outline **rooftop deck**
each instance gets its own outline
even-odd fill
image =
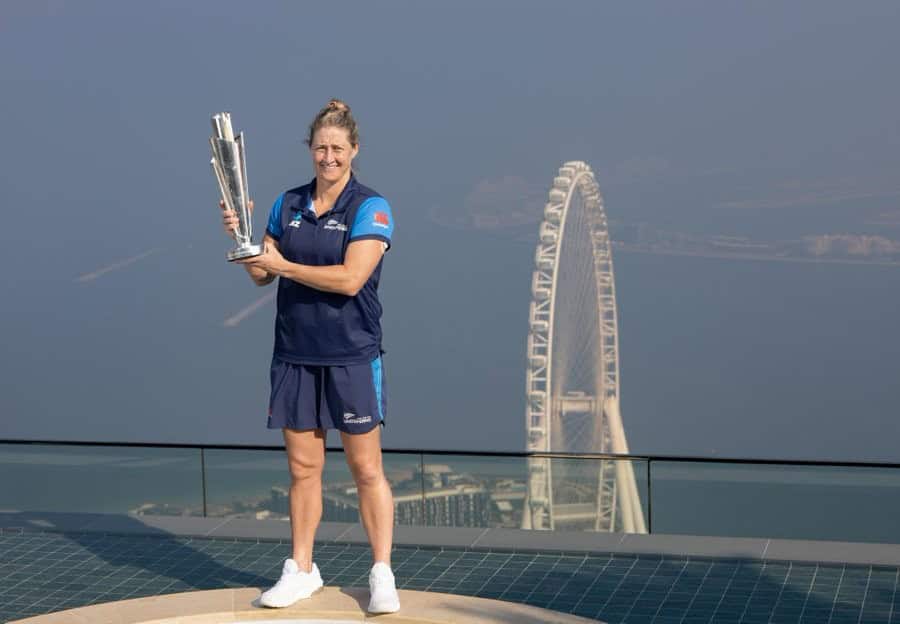
[[[523,531],[519,530],[397,526],[393,561],[399,587],[512,601],[616,624],[723,623],[899,623],[898,582],[900,575],[900,545],[892,545],[764,539]],[[8,621],[97,603],[195,590],[268,586],[276,579],[289,548],[288,528],[285,522],[241,519],[135,516],[123,514],[1,513],[0,518],[0,619]],[[370,558],[361,526],[348,523],[322,523],[315,557],[327,586],[365,587]]]
[[[440,594],[494,599],[536,608],[618,624],[774,623],[898,623],[900,465],[820,461],[401,450],[385,451],[386,473],[395,493],[395,570],[400,589]],[[251,604],[255,589],[272,585],[290,548],[283,450],[277,447],[214,446],[0,440],[0,620],[7,621],[120,600],[208,590]],[[558,521],[555,530],[522,530],[530,458],[541,456],[564,470],[577,466],[576,475],[626,463],[638,474],[638,495],[648,534],[602,531],[592,523]],[[332,596],[345,599],[365,583],[371,559],[353,493],[353,482],[342,461],[330,461],[324,477],[325,521],[317,532],[316,560]],[[95,621],[72,613],[58,615],[54,622]],[[590,498],[569,501],[593,510]],[[413,593],[406,606],[415,610]]]

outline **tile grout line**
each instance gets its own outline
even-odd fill
[[[584,565],[587,556],[583,556],[575,571],[569,574],[569,578],[560,584],[559,588],[544,608],[548,608],[551,603],[559,597],[563,589],[566,585]],[[553,566],[547,572],[545,579],[550,576],[559,564],[563,557],[559,557],[556,561],[553,562]]]
[[[689,559],[684,559],[682,563],[681,569],[675,579],[669,587],[659,605],[653,616],[654,619],[659,616],[663,607],[668,600],[677,584],[684,574],[688,567],[689,563]],[[682,619],[687,613],[686,609],[682,615]]]
[[[900,584],[900,570],[899,568],[895,576],[895,581],[891,601],[891,607],[889,615],[889,621],[893,619],[895,608],[895,603],[897,595],[897,589]]]
[[[615,595],[619,590],[625,581],[629,574],[633,570],[639,559],[636,557],[634,557],[629,567],[623,574],[620,580],[609,594],[606,600],[603,605],[598,612],[602,612],[610,603]]]
[[[540,581],[539,581],[532,586],[531,590],[525,597],[523,601],[527,602],[530,597],[534,594],[536,590],[540,585],[549,575],[556,565],[556,561],[544,574]],[[531,559],[533,560],[526,567],[535,565],[535,558],[540,555],[537,555]]]
[[[211,537],[214,532],[223,527],[229,523],[231,519],[229,518],[223,518],[220,522],[207,531],[203,536],[206,537]]]
[[[712,565],[710,562],[707,567],[702,579],[701,579],[693,593],[693,594],[685,609],[685,613],[679,621],[683,623],[687,617],[701,592],[703,585],[706,581],[712,569]]]
[[[763,561],[759,571],[759,573],[749,594],[740,618],[742,621],[747,614],[747,613],[759,588],[760,582],[767,573],[768,562]]]
[[[471,544],[469,544],[468,548],[475,548],[477,544],[491,529],[489,528],[484,528],[482,532],[474,539]]]
[[[835,590],[834,596],[829,614],[828,620],[826,624],[830,624],[833,618],[835,609],[838,601],[838,597],[844,580],[844,576],[846,572],[846,567],[843,567],[841,571],[841,575],[839,579],[838,584]]]
[[[569,582],[576,578],[578,574],[584,566],[587,561],[589,556],[586,554],[582,556],[577,568],[571,572],[568,579],[564,582],[560,583],[559,589],[548,604],[551,604],[561,596]],[[558,565],[558,561],[556,565]]]
[[[769,616],[768,623],[771,623],[775,613],[777,610],[783,595],[789,579],[793,571],[793,563],[789,563],[785,576],[778,593],[773,604],[772,611]]]
[[[806,591],[802,609],[801,609],[798,620],[802,620],[808,603],[809,603],[809,597],[813,590],[819,571],[819,567],[817,564],[813,573],[812,578],[809,585],[809,589]]]
[[[610,555],[607,559],[602,568],[597,574],[590,584],[583,592],[581,596],[574,606],[573,610],[578,608],[584,601],[585,597],[589,596],[599,580],[600,580],[609,567],[610,563],[615,559]]]
[[[458,579],[454,587],[458,587],[478,570],[478,565],[471,567],[468,573]],[[487,558],[490,553],[488,552],[484,552],[479,564],[482,564]],[[442,573],[436,580],[439,580],[443,575]],[[482,588],[485,586],[482,584]],[[496,574],[496,571],[493,573]]]
[[[523,566],[516,577],[511,581],[509,583],[508,587],[501,594],[500,599],[503,599],[503,595],[521,579],[527,570],[529,566],[533,563],[534,555],[528,555],[530,558],[529,562]]]
[[[735,568],[725,587],[722,591],[719,599],[713,612],[711,617],[711,621],[715,621],[716,616],[718,613],[721,606],[725,599],[727,593],[734,581],[737,576],[741,567],[738,563]]]
[[[426,568],[437,559],[439,555],[442,551],[437,551],[437,554],[435,554],[425,563],[419,568],[419,572]],[[440,577],[441,575],[439,574],[430,581],[426,587],[425,591],[428,591]],[[417,575],[413,574],[414,579]]]
[[[871,582],[872,574],[872,569],[870,566],[868,573],[866,581],[866,585],[860,605],[860,611],[859,616],[857,619],[857,624],[859,624],[862,620],[865,609],[865,604],[868,597]]]
[[[626,621],[634,609],[637,603],[645,593],[648,587],[650,587],[654,577],[655,577],[664,564],[665,560],[661,558],[657,564],[656,568],[648,575],[643,585],[631,603],[628,610],[623,616]],[[655,620],[656,615],[654,615]]]
[[[349,526],[342,532],[333,539],[330,541],[335,542],[339,542],[344,536],[346,534],[351,531],[354,525],[350,525],[352,526]]]

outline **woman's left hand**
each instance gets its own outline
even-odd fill
[[[287,262],[281,254],[276,246],[268,243],[263,243],[263,253],[257,256],[238,260],[236,262],[261,269],[272,275],[279,276],[282,274]]]

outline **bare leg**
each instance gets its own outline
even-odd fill
[[[360,513],[372,550],[374,562],[383,562],[390,565],[390,556],[392,543],[393,517],[394,508],[391,490],[383,471],[380,438],[380,426],[376,426],[370,432],[363,434],[349,434],[341,432],[347,462],[357,486],[360,505]]]
[[[308,572],[312,570],[312,556],[314,536],[322,514],[322,471],[325,459],[325,432],[320,429],[299,431],[288,429],[283,430],[291,477],[290,496],[290,515],[293,550],[292,557],[298,565],[301,571]]]

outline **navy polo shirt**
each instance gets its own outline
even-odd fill
[[[382,334],[380,323],[382,308],[377,294],[383,259],[356,295],[350,296],[318,290],[283,277],[278,280],[274,357],[296,364],[321,365],[347,365],[369,363],[380,355]],[[352,175],[332,209],[317,217],[311,205],[315,182],[286,191],[274,202],[267,226],[267,233],[278,241],[281,254],[289,261],[300,264],[322,266],[343,264],[348,243],[359,240],[378,239],[390,246],[394,223],[389,203],[375,191],[360,184]]]

